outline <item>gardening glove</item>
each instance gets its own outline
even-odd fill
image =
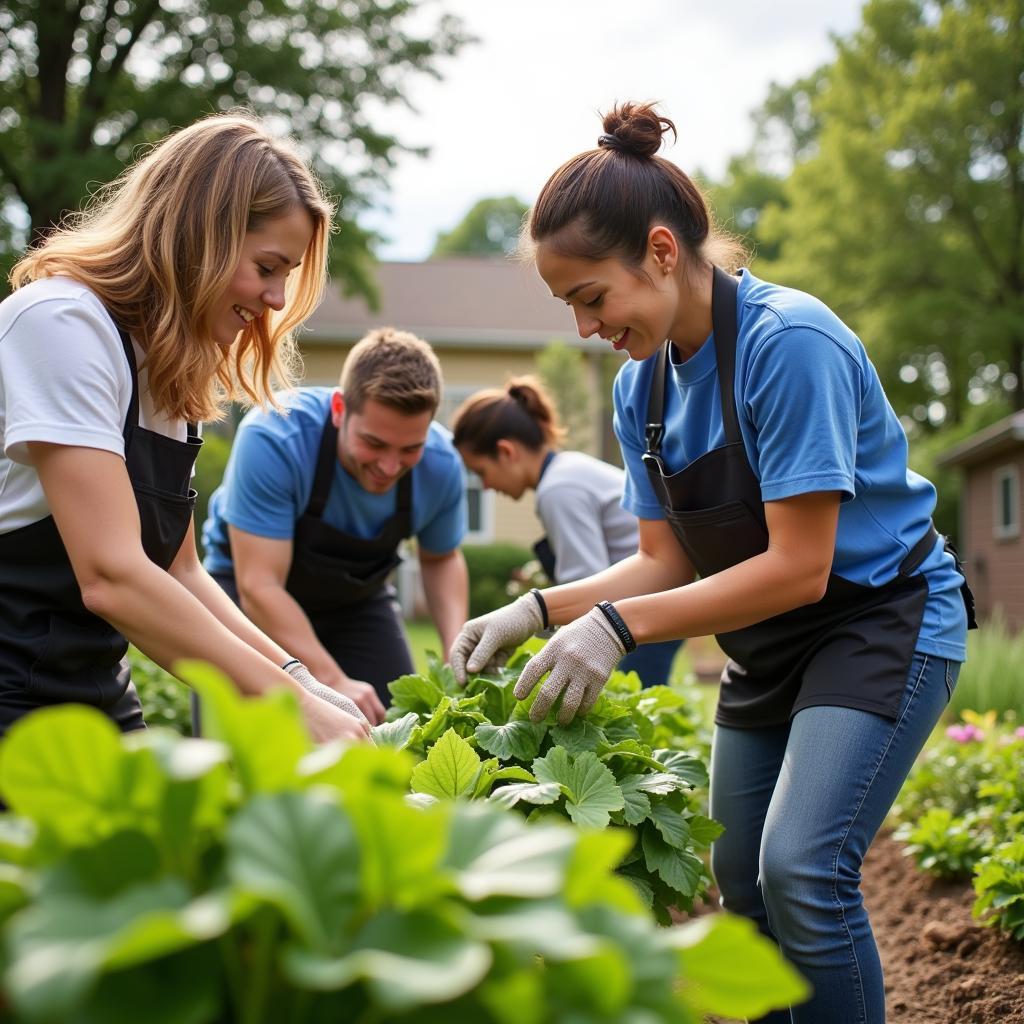
[[[469,674],[492,670],[503,664],[514,649],[546,625],[541,598],[531,592],[520,597],[513,603],[497,610],[466,622],[449,651],[449,661],[457,682],[465,686]]]
[[[626,652],[626,646],[605,614],[598,606],[585,615],[559,630],[539,653],[531,658],[523,670],[514,689],[514,696],[521,701],[531,693],[544,674],[550,671],[550,675],[538,693],[530,712],[531,721],[538,722],[544,719],[559,695],[563,694],[557,722],[566,726],[578,712],[585,715],[591,710],[610,675]]]
[[[320,683],[301,662],[294,660],[284,666],[285,671],[307,691],[317,697],[331,704],[355,718],[362,723],[369,729],[370,724],[356,703],[348,697]]]

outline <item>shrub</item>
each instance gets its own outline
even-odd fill
[[[366,745],[313,747],[303,729],[295,695],[285,690],[245,701],[226,680],[193,666],[189,677],[203,696],[210,739],[187,739],[156,729],[123,737],[98,711],[73,705],[43,709],[16,723],[0,748],[0,792],[16,814],[0,817],[0,916],[4,954],[4,1018],[26,1022],[81,1021],[213,1024],[351,1020],[421,1024],[454,1020],[498,1024],[594,1021],[696,1022],[704,1013],[752,1017],[805,997],[806,986],[749,923],[720,914],[682,929],[656,929],[629,888],[610,872],[630,842],[622,833],[586,833],[549,823],[533,825],[498,807],[444,802],[421,808],[404,799],[413,764],[407,754]],[[743,985],[735,985],[734,963],[744,964]]]
[[[128,654],[132,679],[138,692],[147,726],[165,726],[183,735],[191,734],[191,707],[189,687],[162,669],[134,647],[130,647]]]
[[[465,545],[462,549],[467,565],[469,577],[469,615],[473,618],[507,604],[510,600],[506,587],[514,571],[531,558],[531,552],[521,546],[504,543],[485,545]]]
[[[984,622],[981,628],[968,634],[968,659],[963,666],[949,706],[951,715],[959,715],[969,708],[979,712],[994,711],[1001,717],[1013,712],[1019,721],[1024,722],[1024,687],[1021,682],[1021,666],[1024,662],[1024,631],[1016,632],[1010,630],[1002,614],[996,614]]]
[[[408,750],[423,758],[411,775],[412,790],[427,797],[485,799],[506,807],[518,806],[532,820],[559,817],[593,829],[614,825],[633,827],[635,838],[619,869],[663,923],[669,923],[671,907],[690,908],[710,882],[702,855],[721,831],[721,826],[705,816],[707,738],[681,693],[664,686],[642,689],[635,674],[614,673],[591,713],[563,727],[556,722],[557,705],[540,724],[528,719],[534,695],[519,703],[512,693],[521,668],[538,642],[530,641],[496,674],[473,676],[462,689],[455,682],[450,669],[433,660],[427,676],[407,675],[390,684],[392,702],[388,722],[373,731],[377,742]]]

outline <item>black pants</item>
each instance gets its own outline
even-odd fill
[[[400,676],[414,672],[412,656],[402,623],[399,609],[390,587],[383,587],[374,596],[342,610],[330,617],[321,616],[311,619],[317,637],[348,677],[372,684],[386,707],[391,699],[386,685]],[[239,607],[240,601],[233,575],[213,573],[213,578]]]

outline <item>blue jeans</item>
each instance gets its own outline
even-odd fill
[[[644,687],[668,684],[672,666],[676,653],[683,644],[682,640],[676,639],[641,645],[622,659],[617,667],[621,671],[626,672],[633,671],[637,673]]]
[[[725,909],[754,920],[815,989],[809,1002],[762,1017],[763,1024],[882,1024],[886,1018],[881,964],[859,887],[862,859],[952,693],[961,664],[915,652],[898,717],[894,721],[869,712],[829,705],[800,710],[788,724],[758,729],[715,728],[711,764],[710,811],[727,829],[712,848],[712,867]]]

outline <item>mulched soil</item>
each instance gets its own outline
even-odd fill
[[[1024,1024],[1024,944],[1008,939],[994,929],[981,927],[971,916],[974,894],[969,882],[944,882],[921,873],[887,832],[882,832],[870,848],[862,872],[862,889],[882,961],[885,979],[888,1024]],[[706,903],[695,908],[695,914],[710,912],[712,907]]]

